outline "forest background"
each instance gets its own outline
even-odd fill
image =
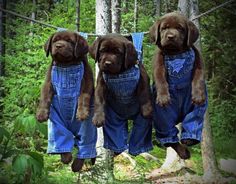
[[[5,48],[5,53],[1,56],[0,99],[0,182],[21,183],[28,181],[35,183],[71,183],[76,182],[78,176],[70,171],[67,166],[62,165],[57,156],[49,156],[45,154],[47,143],[47,123],[39,124],[35,118],[35,112],[37,107],[41,86],[44,79],[46,69],[50,62],[50,58],[46,58],[43,47],[49,36],[57,30],[7,15],[5,21],[5,35],[1,42]],[[200,18],[201,44],[204,60],[209,100],[209,114],[212,130],[214,150],[218,161],[222,158],[231,158],[236,159],[236,107],[236,45],[236,2]],[[18,1],[14,0],[8,0],[5,8],[18,13],[53,25],[71,30],[76,30],[76,6],[74,0],[65,1],[61,0],[39,0],[35,1],[29,0]],[[121,2],[121,33],[128,34],[134,32],[147,32],[149,28],[158,17],[155,1],[138,0],[137,26],[134,26],[134,0]],[[95,33],[95,0],[82,0],[80,6],[80,31],[87,33]],[[155,141],[155,135],[153,134],[154,149],[151,154],[158,158],[158,162],[150,162],[139,156],[135,158],[137,164],[135,172],[140,173],[148,172],[162,164],[165,158],[166,150]],[[144,65],[152,79],[152,58],[156,46],[150,43],[149,36],[145,34],[143,46]],[[199,175],[203,174],[200,146],[196,146],[191,149],[193,154],[189,165],[194,172]],[[207,1],[199,0],[199,11],[204,12],[215,6],[225,2],[221,0]],[[162,1],[160,15],[176,10],[178,1]],[[115,176],[122,179],[128,172],[118,168],[115,172]],[[95,64],[93,59],[89,57],[90,66],[95,70]],[[95,36],[88,36],[89,45],[95,40]],[[126,161],[119,159],[115,162],[127,165]],[[221,174],[228,175],[226,172]]]

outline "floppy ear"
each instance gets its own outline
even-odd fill
[[[89,52],[91,56],[95,61],[96,62],[100,61],[99,60],[100,54],[99,56],[99,51],[102,40],[101,37],[99,37],[93,42],[92,46],[89,47]]]
[[[125,69],[130,68],[130,67],[135,65],[136,63],[137,65],[137,55],[134,45],[133,46],[132,41],[131,43],[130,41],[126,43],[125,46],[125,64],[124,62]]]
[[[161,21],[159,21],[161,20],[157,21],[152,25],[154,26],[150,27],[149,31],[150,37],[151,42],[152,42],[159,46],[160,44],[160,25]]]
[[[54,35],[55,34],[51,35],[49,39],[47,41],[44,46],[44,49],[46,53],[46,57],[48,57],[51,50],[51,45],[52,39]]]
[[[188,27],[188,31],[187,42],[187,46],[191,47],[198,38],[199,37],[199,33],[198,29],[193,22],[189,21],[188,21],[187,25]]]
[[[74,55],[77,59],[78,58],[82,57],[88,53],[88,46],[87,42],[83,37],[76,33],[74,33],[76,38],[76,42],[74,50]]]

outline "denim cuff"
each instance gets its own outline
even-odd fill
[[[177,137],[173,137],[159,138],[157,136],[157,138],[163,146],[164,144],[169,143],[175,143],[179,142],[179,138],[176,136]]]
[[[79,145],[79,150],[77,156],[77,158],[85,159],[88,158],[95,158],[97,154],[96,149],[96,145],[94,144],[90,144],[92,145],[80,146]]]
[[[72,149],[68,148],[59,148],[61,149],[53,148],[48,148],[47,151],[48,154],[60,154],[61,153],[72,152]]]
[[[129,154],[134,155],[132,156],[136,156],[142,153],[150,151],[153,149],[153,146],[148,147],[144,148],[143,148],[139,150],[135,151],[134,152],[129,150]]]
[[[104,144],[103,148],[104,146],[104,148],[112,150],[112,151],[120,153],[128,149],[128,146],[127,145],[121,148],[114,147],[107,144]]]
[[[197,140],[201,142],[202,136],[198,134],[199,135],[194,134],[190,133],[192,134],[186,133],[182,133],[181,136],[181,140],[184,139],[193,139]]]

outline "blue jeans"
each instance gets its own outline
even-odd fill
[[[154,105],[154,125],[156,132],[156,137],[162,144],[179,142],[178,134],[178,130],[175,126],[182,121],[182,126],[181,139],[193,139],[201,141],[202,131],[205,111],[206,111],[208,103],[207,100],[204,104],[200,105],[196,105],[192,104],[191,88],[192,74],[194,64],[195,56],[194,52],[191,48],[190,50],[184,53],[172,56],[165,56],[165,61],[167,73],[167,79],[169,86],[169,91],[171,99],[171,104],[165,107],[162,107],[157,104]],[[154,93],[156,95],[156,90],[154,86]],[[156,98],[154,94],[154,102]]]
[[[92,123],[93,105],[91,99],[91,105],[90,116],[85,120],[81,122],[76,119],[76,114],[78,102],[78,98],[80,94],[81,82],[83,75],[84,70],[83,64],[78,65],[64,68],[55,66],[53,66],[51,74],[52,83],[54,91],[54,95],[52,101],[48,123],[48,153],[60,153],[71,152],[75,144],[78,148],[78,152],[77,157],[82,159],[87,158],[92,158],[96,157],[96,151],[97,129]]]
[[[131,155],[137,155],[143,152],[146,152],[152,149],[152,143],[151,139],[152,133],[152,123],[150,119],[146,119],[141,115],[140,111],[140,107],[137,96],[136,91],[140,76],[140,72],[138,67],[134,67],[121,74],[117,75],[110,75],[104,74],[104,79],[105,79],[108,90],[105,109],[105,124],[103,128],[104,134],[104,147],[113,151],[120,153],[127,149]],[[133,120],[133,127],[129,136],[128,127],[128,120]]]

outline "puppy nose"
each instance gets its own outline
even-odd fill
[[[174,39],[175,35],[173,34],[169,34],[168,33],[167,38],[170,40]]]
[[[60,43],[56,43],[55,45],[57,49],[64,47],[64,45]]]
[[[110,61],[105,61],[104,65],[105,63],[105,66],[108,66],[112,64],[112,62]]]

